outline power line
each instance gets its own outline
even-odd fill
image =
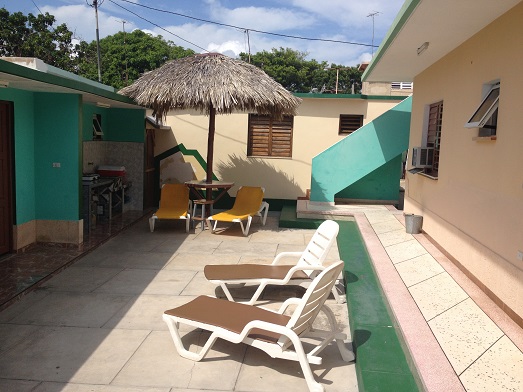
[[[112,0],[107,0],[128,12],[145,21],[178,38],[183,41],[188,43],[206,52],[209,52],[206,49],[194,43],[189,41],[174,33],[149,20],[126,8]],[[135,4],[131,2],[130,2],[128,3]]]
[[[244,31],[248,30],[249,31],[270,35],[288,38],[312,41],[318,41],[327,42],[338,43],[362,46],[371,47],[375,47],[373,43],[371,44],[366,44],[347,41],[328,39],[305,37],[276,33],[259,30],[243,27],[228,24],[207,20],[186,15],[145,5],[133,2],[129,0],[117,0],[124,2],[129,3],[133,5],[138,6],[159,12],[166,13],[198,21],[217,25],[236,29]],[[115,0],[108,0],[124,9],[126,9],[115,2]],[[156,23],[155,26],[160,27],[156,25]]]

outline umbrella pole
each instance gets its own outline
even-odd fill
[[[207,156],[206,179],[206,183],[212,183],[213,177],[213,152],[214,148],[215,126],[215,109],[212,104],[210,104],[209,117],[208,143],[207,150]],[[208,189],[206,193],[206,200],[210,202],[212,201],[212,189]],[[206,212],[207,216],[210,216],[210,209],[211,205],[207,203],[206,208]]]
[[[215,109],[211,103],[210,107],[210,111],[208,135],[207,157],[206,178],[206,183],[211,183],[213,179],[213,152],[214,148],[215,126]]]

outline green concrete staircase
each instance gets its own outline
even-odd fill
[[[399,200],[402,155],[408,148],[412,101],[412,97],[408,97],[391,109],[313,158],[312,163],[310,200],[314,202],[323,202],[334,203],[336,198],[367,200],[395,201]]]

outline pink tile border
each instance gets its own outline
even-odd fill
[[[431,392],[438,392],[442,391],[451,392],[456,391],[465,392],[464,388],[421,313],[405,285],[400,277],[377,236],[364,214],[353,214],[356,221],[383,289],[413,361],[412,365],[416,368],[426,391]],[[403,215],[397,215],[398,220],[402,221]]]

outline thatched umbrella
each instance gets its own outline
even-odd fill
[[[206,183],[212,183],[213,154],[216,114],[229,114],[235,111],[249,111],[279,117],[287,114],[294,115],[301,100],[294,96],[260,69],[243,61],[230,58],[219,53],[210,53],[196,55],[168,62],[159,68],[145,74],[129,86],[119,92],[134,99],[138,104],[152,109],[157,119],[164,118],[169,111],[175,109],[195,109],[209,115]]]

